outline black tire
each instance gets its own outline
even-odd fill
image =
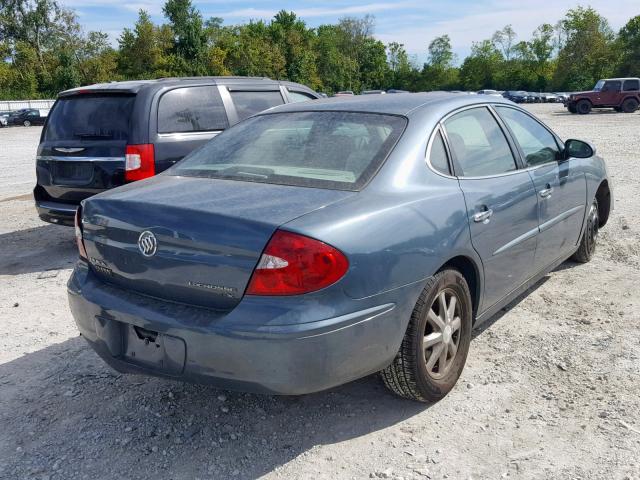
[[[623,111],[621,107],[614,107],[614,110],[619,113],[621,113]]]
[[[380,373],[386,387],[401,397],[422,402],[432,403],[441,399],[449,393],[456,383],[464,367],[469,349],[472,326],[472,303],[469,288],[465,279],[459,271],[451,269],[439,271],[434,277],[429,279],[415,306],[401,346],[393,362]],[[450,311],[453,295],[456,299],[451,316],[445,313],[441,306],[440,294],[444,295],[444,304],[450,307],[445,309]],[[448,326],[439,332],[434,329],[433,315]],[[441,339],[431,346],[425,346],[424,342],[430,335],[434,341],[439,334]],[[440,366],[443,350],[445,344],[444,365]],[[429,360],[435,355],[435,363],[428,367]],[[457,347],[452,354],[452,349],[457,343]],[[459,318],[460,322],[455,322],[455,318]],[[454,324],[460,324],[456,330]],[[447,294],[450,301],[447,305]]]
[[[631,113],[635,112],[638,108],[639,104],[637,100],[633,98],[628,98],[623,101],[621,109],[622,109],[622,112],[627,113]]]
[[[573,114],[576,114],[577,112],[575,105],[570,105],[567,107],[569,112]]]
[[[576,109],[577,113],[582,115],[591,113],[592,106],[591,102],[587,100],[581,100],[576,103]]]
[[[596,249],[599,227],[599,212],[597,199],[594,199],[590,207],[588,214],[587,223],[583,232],[579,247],[572,257],[573,260],[580,263],[586,263],[590,261],[595,253]]]
[[[26,128],[27,127],[31,126],[31,122],[28,120],[24,120],[23,124]]]

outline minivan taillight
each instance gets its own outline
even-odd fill
[[[127,145],[125,153],[126,164],[125,169],[125,181],[135,181],[150,177],[155,175],[155,165],[154,144],[139,144],[137,145]]]
[[[345,275],[349,267],[349,262],[345,255],[335,248],[325,243],[306,236],[282,230],[277,230],[268,243],[251,277],[246,293],[248,295],[295,295],[307,293],[319,290],[335,283]]]
[[[84,243],[83,239],[82,220],[82,208],[80,205],[76,210],[74,220],[76,241],[79,253],[80,258],[84,260],[88,261],[88,257]]]

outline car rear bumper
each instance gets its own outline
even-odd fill
[[[116,370],[125,373],[138,373],[214,385],[221,388],[260,393],[295,395],[321,391],[357,379],[380,370],[392,361],[401,343],[409,316],[403,309],[390,302],[373,305],[369,300],[366,307],[341,315],[316,321],[283,325],[249,325],[245,319],[260,317],[268,306],[243,301],[230,312],[219,313],[206,309],[171,303],[147,297],[108,285],[98,280],[84,262],[79,262],[68,284],[70,307],[81,334],[104,360]],[[140,333],[153,332],[159,336],[149,342],[140,339]],[[408,290],[419,292],[422,286],[410,286]]]
[[[73,226],[74,224],[74,218],[78,205],[51,201],[40,200],[36,199],[35,204],[38,215],[41,220],[51,223],[60,225]]]

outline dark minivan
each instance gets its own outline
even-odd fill
[[[111,188],[152,176],[166,169],[228,127],[254,114],[280,104],[304,101],[320,98],[317,93],[305,86],[296,83],[259,77],[195,77],[105,83],[68,90],[61,93],[51,110],[42,133],[36,161],[37,179],[34,195],[37,210],[41,219],[48,222],[72,226],[76,208],[83,199]]]

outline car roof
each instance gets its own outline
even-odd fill
[[[160,88],[185,85],[239,85],[266,85],[296,87],[311,91],[308,87],[294,82],[275,80],[265,77],[221,76],[210,76],[208,77],[172,77],[149,80],[116,81],[112,82],[89,85],[66,90],[58,94],[59,97],[74,95],[80,93],[107,92],[136,94],[144,89]]]
[[[287,104],[271,108],[263,113],[310,111],[345,111],[371,113],[391,114],[409,116],[424,109],[451,110],[468,105],[494,103],[512,104],[513,103],[500,97],[491,97],[445,92],[429,92],[425,93],[404,93],[392,95],[371,95],[318,99],[311,102],[303,102]]]

